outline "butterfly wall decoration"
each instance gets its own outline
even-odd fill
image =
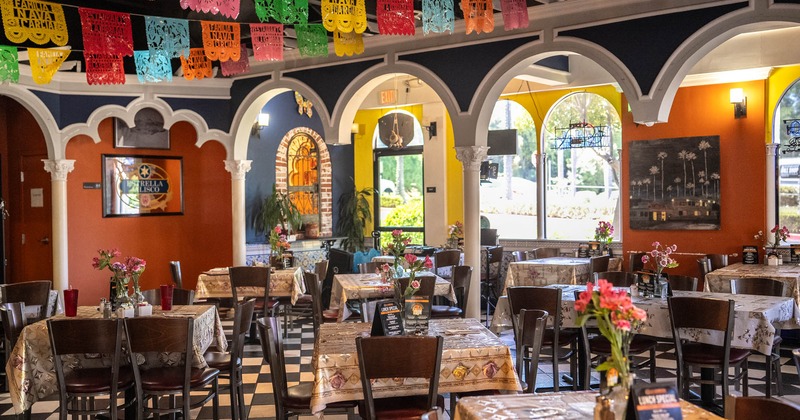
[[[298,114],[306,114],[310,119],[313,115],[312,109],[313,105],[311,101],[304,99],[302,95],[298,92],[296,90],[294,94],[298,107]]]

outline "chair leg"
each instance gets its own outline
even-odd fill
[[[742,363],[742,395],[746,397],[748,396],[749,390],[748,392],[749,388],[748,380],[749,372],[748,361],[745,359]]]
[[[213,395],[212,403],[213,405],[212,410],[213,420],[219,420],[219,401],[218,384],[218,380],[219,379],[215,378],[212,385],[212,389]],[[189,414],[187,411],[187,417]]]
[[[231,372],[229,379],[229,392],[230,396],[231,412],[231,420],[239,420],[238,404],[236,383],[237,383],[235,372]]]
[[[655,347],[654,347],[650,349],[650,382],[652,383],[656,382],[656,351]]]
[[[777,392],[778,396],[783,396],[782,387],[783,389],[782,382],[782,378],[780,358],[780,354],[778,352],[773,360],[774,367],[776,371],[776,380]]]
[[[560,381],[558,365],[558,349],[554,346],[552,349],[552,354],[553,384],[553,388],[554,392],[559,392],[559,383]]]
[[[773,354],[767,354],[766,357],[766,394],[765,394],[767,398],[771,398],[772,394],[772,372],[774,367],[773,358]]]

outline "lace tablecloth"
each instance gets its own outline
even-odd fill
[[[674,291],[674,296],[684,296],[723,299],[731,299],[735,300],[734,329],[732,336],[732,347],[754,350],[763,354],[771,354],[773,339],[777,328],[792,329],[800,329],[800,310],[794,300],[788,297],[773,297],[749,295],[737,295],[722,293]],[[672,339],[672,334],[667,301],[659,298],[650,298],[634,297],[633,301],[636,306],[646,311],[649,319],[643,324],[640,334]],[[562,327],[576,327],[577,313],[574,308],[574,292],[586,290],[584,285],[552,285],[563,290],[561,310]],[[510,312],[507,297],[502,297],[499,301],[492,322],[492,331],[499,331],[511,327]],[[718,345],[722,340],[722,334],[704,330],[686,329],[682,335],[694,341]]]
[[[503,419],[521,419],[544,418],[553,420],[568,419],[592,419],[595,405],[595,398],[598,394],[593,391],[583,391],[579,392],[553,393],[534,395],[529,394],[470,397],[459,399],[453,420]],[[706,420],[723,419],[718,416],[686,401],[681,400],[681,409],[684,420]]]
[[[302,267],[274,271],[270,275],[270,291],[269,295],[272,297],[291,297],[291,303],[294,304],[297,300],[305,291]],[[227,268],[215,268],[199,275],[196,287],[195,294],[195,299],[216,298],[232,298],[232,293],[230,279]],[[242,290],[249,296],[263,296],[263,288],[254,287],[250,288],[241,287],[237,290]]]
[[[707,273],[705,279],[704,291],[730,293],[730,280],[736,278],[750,278],[754,277],[763,278],[768,278],[781,281],[786,283],[786,296],[792,296],[799,306],[800,304],[800,290],[797,285],[800,280],[800,266],[793,264],[787,264],[775,266],[771,266],[762,264],[748,264],[736,263]]]
[[[506,274],[505,287],[520,286],[543,286],[553,284],[586,284],[591,278],[590,258],[562,257],[547,258],[510,263]],[[609,261],[609,271],[618,271],[621,267],[621,258],[613,257]],[[504,288],[502,294],[506,294]]]
[[[429,335],[444,335],[439,387],[440,393],[486,390],[500,390],[521,391],[521,385],[514,369],[515,365],[508,347],[475,319],[455,319],[451,320],[430,320]],[[363,395],[355,343],[355,336],[369,336],[371,325],[367,323],[331,323],[322,325],[312,361],[315,380],[311,400],[312,413],[320,413],[329,403],[364,399]],[[407,378],[403,380],[380,380],[373,386],[375,398],[427,393],[427,384],[424,380]]]
[[[372,273],[367,273],[363,274],[338,274],[334,276],[331,296],[330,309],[340,308],[338,322],[348,318],[352,314],[347,308],[346,301],[354,299],[364,301],[368,299],[377,299],[390,297],[394,297],[393,285],[390,283],[383,283],[379,275]],[[434,295],[439,296],[444,296],[453,303],[457,303],[454,289],[451,283],[436,275],[436,282],[434,291]]]
[[[9,357],[6,367],[11,401],[16,412],[20,413],[30,408],[33,403],[58,392],[58,387],[46,319],[26,326],[22,331],[17,343]],[[227,347],[227,341],[215,306],[201,305],[174,306],[172,311],[162,312],[159,305],[153,307],[153,316],[182,316],[194,318],[193,366],[207,367],[203,354],[212,345],[224,351]],[[80,306],[77,314],[77,318],[98,318],[102,316],[95,306]],[[83,361],[84,365],[91,364],[90,358]],[[53,318],[65,318],[63,314]]]

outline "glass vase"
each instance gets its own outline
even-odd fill
[[[113,279],[115,287],[115,293],[112,300],[113,311],[121,307],[131,307],[131,301],[128,292],[127,284],[125,283],[123,279]]]
[[[141,291],[139,283],[138,278],[133,278],[133,292],[130,297],[131,304],[135,307],[141,304],[146,303],[144,295]]]
[[[635,378],[635,374],[630,372],[627,376],[620,375],[619,381],[615,386],[601,390],[601,394],[610,402],[610,408],[614,415],[614,419],[619,420],[624,420],[626,417],[626,412],[630,396],[630,390]]]

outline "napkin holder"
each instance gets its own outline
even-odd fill
[[[135,317],[151,316],[153,312],[153,308],[151,304],[145,303],[146,304],[141,304],[136,307],[135,310]]]
[[[133,318],[135,314],[134,308],[132,307],[121,307],[116,310],[117,319],[118,318]]]

